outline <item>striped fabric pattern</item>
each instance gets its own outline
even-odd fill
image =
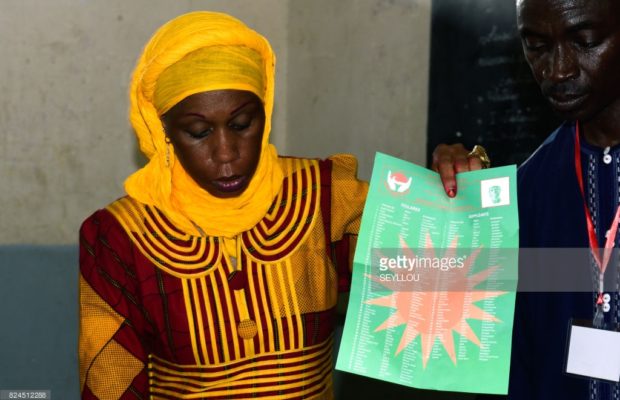
[[[255,398],[284,399],[309,398],[330,398],[332,358],[331,353],[332,342],[331,338],[321,344],[300,350],[290,351],[282,351],[225,363],[215,366],[180,365],[171,363],[152,355],[149,358],[149,377],[153,399],[194,399],[198,398],[217,399],[225,398],[230,399]]]
[[[81,339],[83,399],[147,399],[226,399],[257,398],[280,399],[332,399],[332,341],[338,286],[346,286],[349,261],[349,237],[358,232],[338,226],[335,233],[330,221],[333,217],[358,227],[365,198],[365,183],[355,180],[353,165],[343,166],[336,162],[282,157],[281,166],[286,175],[282,189],[262,221],[227,244],[222,238],[190,235],[180,231],[157,209],[126,197],[95,213],[83,224],[80,269],[85,287],[81,300],[85,314],[81,319],[83,334]],[[346,195],[330,184],[333,169],[338,169],[340,179],[344,179],[346,169],[351,172]],[[89,374],[94,365],[98,376],[115,376],[119,384],[113,392],[106,389],[105,382]],[[131,361],[131,369],[125,369],[101,356],[107,353]],[[113,352],[102,352],[110,340],[114,340]],[[106,321],[112,321],[105,332],[99,328]],[[104,334],[100,340],[89,340],[86,333],[95,338]],[[340,204],[332,202],[337,193]]]

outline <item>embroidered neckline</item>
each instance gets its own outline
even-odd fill
[[[240,243],[239,249],[245,255],[257,262],[277,262],[290,256],[305,240],[315,224],[320,206],[320,172],[317,160],[286,158],[280,160],[286,175],[281,189],[264,218],[251,230],[241,233],[237,238]],[[159,268],[172,275],[181,278],[196,278],[206,275],[217,266],[226,264],[223,239],[216,237],[191,235],[181,231],[170,223],[163,213],[154,207],[142,204],[128,196],[111,203],[107,208],[119,222],[139,251]]]

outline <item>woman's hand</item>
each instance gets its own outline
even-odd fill
[[[488,157],[484,161],[480,155],[474,154],[466,149],[461,143],[451,145],[441,144],[437,146],[433,152],[432,159],[432,164],[431,169],[439,173],[446,193],[450,197],[455,197],[457,193],[456,174],[462,172],[478,170],[482,169],[485,162],[488,163]],[[483,153],[484,157],[486,157],[486,153]]]

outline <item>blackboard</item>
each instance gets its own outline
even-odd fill
[[[429,90],[428,159],[430,164],[432,151],[437,144],[462,142],[470,148],[475,144],[483,144],[487,149],[495,166],[522,163],[536,148],[561,122],[554,114],[543,98],[524,58],[516,25],[516,15],[515,0],[432,0],[431,61]]]

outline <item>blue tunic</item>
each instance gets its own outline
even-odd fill
[[[510,391],[509,398],[522,400],[549,399],[618,399],[618,385],[569,376],[564,373],[565,353],[570,318],[589,320],[593,319],[595,295],[593,286],[592,292],[570,293],[518,293],[513,338]],[[520,219],[520,248],[589,248],[583,201],[576,177],[574,161],[575,124],[567,122],[558,128],[518,170],[519,207]],[[619,200],[620,158],[620,148],[616,147],[608,150],[613,160],[609,163],[603,162],[604,150],[587,144],[582,137],[581,142],[582,162],[586,199],[594,221],[600,243],[604,244],[605,233],[612,221]],[[618,295],[615,287],[612,292],[612,311],[605,314],[606,322],[618,326]],[[578,275],[589,280],[596,266],[586,263],[565,273]],[[617,265],[609,264],[607,273],[617,273]]]

